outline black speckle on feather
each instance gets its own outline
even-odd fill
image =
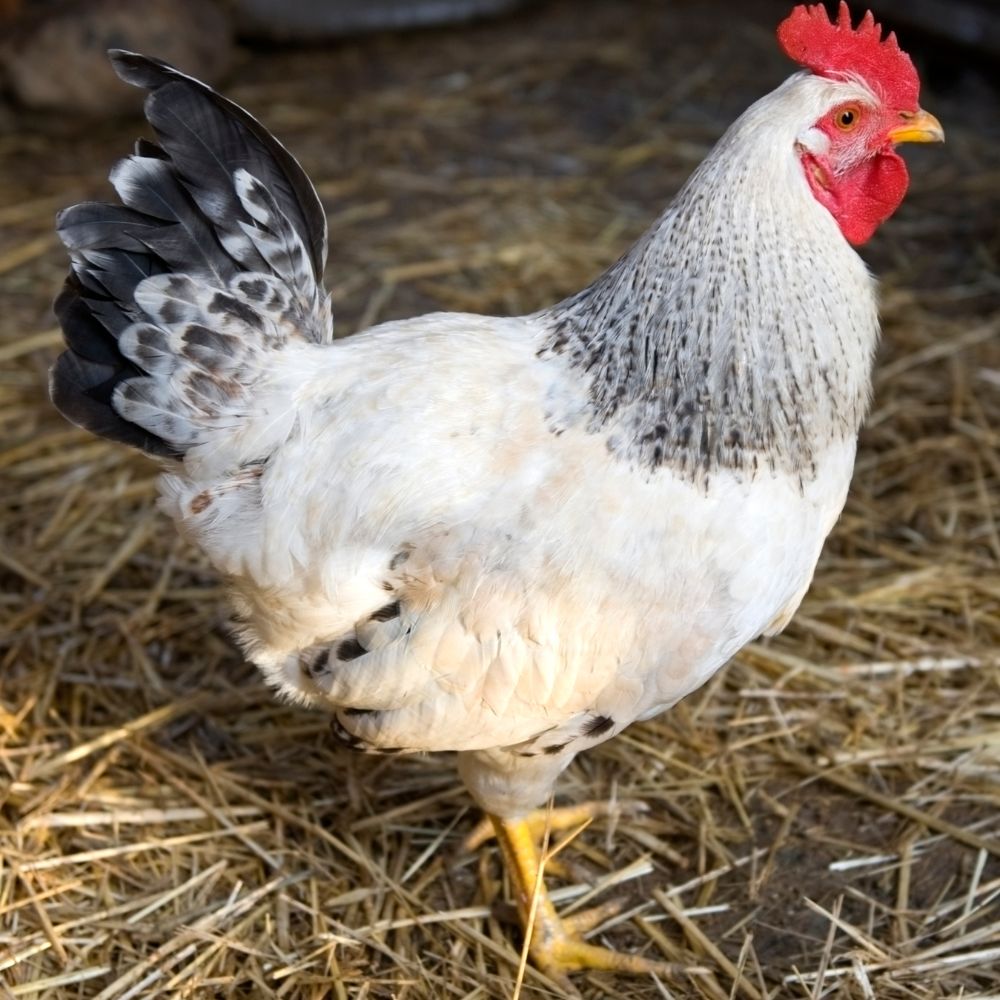
[[[234,336],[213,330],[200,324],[191,324],[185,328],[182,338],[185,347],[182,353],[193,361],[217,365],[219,358],[233,358],[239,354],[240,346],[238,339]]]
[[[350,661],[365,655],[368,651],[361,644],[356,637],[352,637],[341,642],[337,649],[337,658],[342,662]]]
[[[263,302],[269,294],[270,288],[267,282],[260,278],[252,278],[241,281],[240,287],[244,295],[251,300],[258,302]]]
[[[353,751],[375,756],[390,756],[413,752],[404,747],[381,747],[349,731],[338,716],[335,716],[330,726],[331,735],[340,743]],[[362,714],[369,714],[364,710],[344,709],[340,714],[347,716]]]
[[[399,617],[401,610],[401,605],[399,600],[385,605],[370,616],[370,620],[377,622],[385,622]]]
[[[178,303],[167,298],[162,304],[159,311],[160,317],[164,324],[171,325],[179,323],[183,320],[186,314],[186,310]]]
[[[249,305],[235,297],[218,291],[211,300],[208,306],[208,311],[215,314],[229,316],[244,324],[253,330],[261,329],[262,319],[259,313]]]
[[[614,725],[614,720],[610,716],[604,715],[596,715],[585,723],[582,730],[582,735],[591,738],[602,736],[610,730]]]
[[[246,199],[259,208],[269,208],[269,203],[265,195],[263,187],[258,181],[248,185],[245,194]]]
[[[366,746],[365,741],[351,733],[347,730],[336,716],[335,716],[330,725],[330,732],[334,739],[338,742],[352,750],[363,750]]]
[[[309,658],[303,663],[303,667],[310,678],[315,679],[329,672],[329,660],[326,651],[321,651],[317,652]]]

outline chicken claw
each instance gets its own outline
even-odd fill
[[[489,818],[500,846],[504,862],[512,880],[519,919],[528,939],[528,951],[535,965],[572,996],[577,995],[568,978],[568,972],[586,969],[645,975],[652,973],[674,975],[683,970],[675,964],[617,952],[584,942],[580,936],[620,910],[617,904],[606,904],[563,919],[557,913],[545,887],[542,875],[544,864],[534,831],[538,823],[525,818],[512,820],[490,815]],[[548,829],[581,825],[581,811],[588,811],[588,815],[607,815],[607,804],[591,803],[582,806],[553,811],[548,817]],[[596,811],[592,807],[603,807]]]

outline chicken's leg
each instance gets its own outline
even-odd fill
[[[538,809],[528,813],[523,819],[536,841],[540,842],[546,830],[552,833],[570,830],[580,830],[595,819],[612,816],[618,817],[635,816],[646,812],[648,808],[643,801],[630,800],[593,800],[569,806]],[[473,828],[464,841],[465,850],[474,851],[496,835],[495,819],[488,815]]]
[[[490,816],[506,867],[511,876],[518,913],[526,934],[530,933],[529,954],[538,967],[557,982],[568,985],[567,972],[583,969],[605,970],[637,974],[659,973],[667,974],[678,971],[673,965],[632,955],[623,954],[584,942],[580,935],[614,912],[614,908],[602,907],[564,920],[559,917],[544,885],[541,872],[542,858],[531,824],[525,819],[512,820]]]

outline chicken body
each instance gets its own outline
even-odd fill
[[[824,540],[843,507],[868,396],[878,325],[874,282],[847,240],[873,231],[903,197],[907,172],[892,143],[941,139],[940,127],[909,92],[898,115],[857,75],[798,74],[748,110],[729,130],[663,215],[627,254],[583,291],[544,311],[517,319],[440,313],[392,323],[334,342],[329,300],[321,286],[327,234],[322,206],[297,163],[256,121],[203,85],[154,60],[122,52],[113,56],[119,76],[152,91],[145,108],[160,145],[144,142],[111,173],[122,206],[78,205],[62,214],[58,226],[74,266],[57,306],[69,348],[52,371],[52,399],[73,422],[163,458],[161,505],[228,582],[243,649],[284,696],[331,711],[336,735],[354,749],[382,753],[457,751],[460,775],[476,800],[494,819],[526,926],[541,881],[522,817],[545,799],[574,755],[677,703],[755,637],[783,629],[807,590]],[[581,965],[649,972],[653,963],[616,956],[574,940],[545,896],[531,944],[537,962],[556,976]],[[837,135],[868,115],[885,119],[867,157]],[[837,31],[818,8],[791,17],[806,33]]]
[[[799,176],[775,110],[828,99],[829,82],[802,76],[745,115],[650,234],[593,286],[551,310],[517,320],[442,313],[385,325],[332,344],[291,343],[261,356],[261,371],[252,375],[258,410],[222,438],[214,434],[162,481],[165,509],[233,584],[246,652],[284,694],[335,710],[342,739],[359,748],[388,752],[461,750],[460,770],[473,795],[488,812],[516,816],[548,797],[555,777],[578,752],[669,706],[702,683],[745,643],[787,621],[808,586],[822,544],[845,500],[877,326],[872,280]],[[749,135],[786,157],[735,157]]]
[[[819,549],[843,502],[855,451],[853,439],[831,441],[816,458],[820,472],[806,483],[790,472],[767,472],[752,480],[719,469],[707,485],[669,471],[655,477],[614,457],[603,438],[578,424],[554,436],[545,406],[586,407],[560,360],[539,363],[533,341],[541,333],[536,322],[497,322],[452,315],[390,326],[350,350],[308,348],[294,361],[312,374],[298,389],[296,429],[258,476],[168,477],[163,484],[168,511],[235,584],[248,653],[282,693],[335,708],[347,741],[380,749],[485,751],[462,763],[463,775],[484,808],[505,815],[520,813],[548,796],[553,779],[577,751],[609,737],[633,721],[667,707],[701,683],[744,643],[790,615],[810,580]],[[485,381],[469,377],[468,357],[480,357]]]

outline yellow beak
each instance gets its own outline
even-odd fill
[[[938,119],[933,115],[923,110],[919,110],[915,113],[903,113],[903,123],[888,132],[888,139],[894,143],[915,142],[943,142],[945,138],[944,131]]]

